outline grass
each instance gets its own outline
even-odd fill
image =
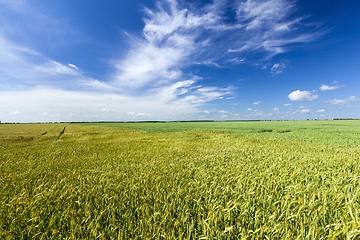
[[[353,128],[357,131],[356,121],[341,122],[331,130],[327,125],[322,140],[320,134],[286,137],[281,136],[298,133],[301,127],[315,128],[321,125],[290,124],[282,126],[270,123],[255,125],[244,133],[245,127],[238,123],[227,123],[229,128],[220,125],[204,125],[202,130],[163,132],[149,132],[130,129],[66,124],[36,124],[0,125],[0,239],[358,239],[360,235],[360,189],[359,142],[351,144],[330,139],[328,134],[333,134],[344,129]],[[189,123],[188,128],[202,127],[197,123],[193,125]],[[350,134],[349,139],[356,139]]]

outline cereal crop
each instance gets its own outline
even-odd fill
[[[149,132],[131,129],[70,124],[36,124],[0,125],[0,239],[360,239],[360,155],[359,140],[350,135],[351,144],[347,141],[327,142],[316,135],[286,138],[277,136],[296,133],[299,127],[288,125],[277,127],[257,123],[246,133],[229,128],[212,128],[183,131],[161,132]],[[264,136],[275,133],[274,137]],[[348,122],[351,129],[354,123]],[[336,132],[336,126],[331,130]]]

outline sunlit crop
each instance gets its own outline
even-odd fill
[[[143,131],[106,127],[57,124],[22,124],[18,125],[0,125],[0,239],[358,239],[360,235],[360,150],[357,143],[350,145],[328,144],[323,140],[318,142],[275,139],[260,136],[273,132],[261,132],[261,129],[272,129],[268,126],[259,125],[251,130],[259,137],[246,135],[225,130],[197,130],[177,132],[149,133]],[[281,130],[291,129],[289,124]]]

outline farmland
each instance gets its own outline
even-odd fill
[[[0,124],[0,239],[358,239],[360,235],[360,137],[360,122],[355,120],[343,121],[257,122],[121,123],[81,124]]]
[[[360,145],[360,121],[356,120],[331,120],[327,121],[284,121],[244,122],[168,122],[146,123],[85,123],[82,125],[95,126],[93,125],[102,126],[117,127],[145,131],[149,133],[154,133],[177,132],[195,130],[220,130],[257,138],[272,138],[295,141],[302,141],[321,144],[330,144],[340,146],[356,146]]]

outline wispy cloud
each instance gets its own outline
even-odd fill
[[[35,70],[37,71],[46,73],[50,75],[62,74],[69,75],[78,75],[78,72],[74,70],[74,65],[69,67],[69,66],[64,65],[55,61],[49,61],[41,65],[35,66]]]
[[[351,96],[345,99],[341,100],[334,98],[336,99],[325,101],[333,105],[345,105],[350,103],[351,102],[355,101],[359,101],[360,99],[355,97],[356,96]]]
[[[18,11],[20,11],[24,9],[25,5],[24,1],[22,0],[1,0],[0,3],[1,4],[7,7],[8,8]]]
[[[334,90],[339,89],[337,88],[343,87],[338,85],[334,86],[330,86],[323,84],[322,84],[320,88],[321,91]]]
[[[224,114],[228,113],[228,111],[222,110],[220,110],[219,113]]]
[[[291,113],[294,115],[299,114],[307,114],[311,113],[311,110],[307,109],[300,109],[302,110],[297,110]]]
[[[318,98],[318,95],[314,95],[309,91],[304,91],[296,90],[289,94],[288,96],[291,101],[297,101],[301,102],[306,101],[310,101]]]
[[[247,23],[246,28],[248,30],[261,28],[269,24],[271,27],[276,26],[275,30],[278,31],[286,30],[290,30],[289,26],[292,24],[290,22],[286,22],[280,23],[284,20],[284,16],[288,14],[290,9],[294,6],[294,2],[290,2],[275,0],[265,1],[247,0],[249,1],[239,2],[237,13],[238,18],[243,20]]]
[[[245,115],[246,118],[251,118],[256,119],[260,118],[262,119],[269,118],[273,116],[273,113],[264,113],[261,109],[260,111],[256,110],[254,110],[249,114]]]
[[[294,1],[277,0],[257,1],[252,0],[242,1],[217,1],[205,5],[200,9],[193,7],[194,5],[174,0],[159,1],[156,9],[145,8],[144,11],[147,16],[144,20],[145,26],[142,32],[142,37],[137,37],[126,34],[132,47],[125,58],[115,61],[115,66],[118,70],[113,82],[119,86],[139,88],[148,85],[168,84],[187,76],[182,67],[192,64],[201,64],[221,68],[230,64],[243,63],[250,52],[260,53],[264,56],[250,61],[253,63],[289,50],[285,47],[295,43],[310,42],[319,38],[323,32],[308,29],[311,24],[302,24],[303,18],[292,18],[290,14],[294,13],[295,5]],[[271,72],[275,75],[280,73],[287,66],[283,63],[276,63],[272,68]],[[226,13],[230,9],[235,15],[234,23],[229,23]]]
[[[296,18],[291,18],[291,14],[295,8],[295,1],[277,0],[260,1],[254,0],[249,0],[247,1],[237,1],[237,11],[236,11],[238,22],[237,24],[244,27],[238,32],[243,35],[240,39],[239,43],[240,47],[229,49],[230,52],[262,51],[270,58],[277,54],[285,52],[289,50],[288,48],[291,44],[298,43],[310,42],[320,37],[324,33],[318,32],[306,33],[302,33],[298,30],[304,29],[306,25],[301,22],[305,19],[304,17]]]
[[[287,68],[286,67],[286,64],[284,63],[277,63],[273,65],[270,71],[273,75],[281,74],[283,69]]]
[[[3,85],[10,89],[24,86],[28,87],[45,86],[55,86],[62,87],[63,82],[70,81],[66,84],[70,85],[74,83],[73,79],[87,79],[76,71],[77,67],[72,64],[63,64],[48,57],[41,52],[41,40],[45,38],[55,46],[59,41],[63,41],[70,35],[71,30],[67,28],[65,23],[60,23],[44,13],[39,9],[32,6],[37,4],[35,3],[31,4],[26,1],[15,0],[17,1],[0,1],[0,7],[4,13],[0,18],[2,23],[0,26],[0,75]],[[53,42],[48,40],[54,38]]]
[[[115,93],[99,92],[95,93],[90,91],[77,91],[62,90],[50,88],[37,88],[32,90],[16,91],[0,91],[0,102],[10,102],[13,104],[2,106],[2,121],[7,122],[19,121],[21,122],[38,121],[85,121],[96,121],[104,119],[112,120],[145,119],[165,120],[170,119],[176,120],[187,119],[187,116],[194,116],[201,112],[199,109],[201,105],[214,98],[214,96],[203,95],[198,92],[191,93],[181,98],[177,97],[177,93],[183,88],[189,87],[190,82],[186,83],[178,83],[167,88],[159,89],[145,96],[139,97],[127,96]],[[128,115],[129,112],[135,112],[131,115]],[[48,114],[43,115],[44,111]]]
[[[0,74],[3,90],[8,86],[8,89],[17,89],[23,86],[31,87],[44,86],[63,88],[73,87],[91,84],[92,80],[81,73],[75,65],[71,64],[67,65],[47,58],[40,53],[36,51],[18,44],[4,36],[3,37],[0,29]]]
[[[100,81],[96,79],[90,78],[85,78],[79,81],[79,82],[84,89],[91,90],[104,91],[115,92],[119,91],[119,88],[115,87],[104,82]]]
[[[204,30],[206,26],[215,24],[217,18],[214,18],[213,12],[197,14],[186,8],[181,8],[178,4],[176,0],[170,1],[159,2],[157,9],[153,10],[145,8],[147,16],[144,20],[145,26],[142,33],[143,38],[138,38],[128,35],[130,43],[132,47],[125,59],[116,62],[115,66],[119,71],[115,78],[115,83],[120,86],[133,87],[137,88],[149,85],[169,84],[169,82],[178,80],[183,74],[180,68],[187,64],[190,56],[195,54],[207,45],[206,40],[198,40],[199,36]],[[208,59],[199,59],[194,64],[204,64],[219,67],[218,64]]]
[[[158,47],[148,42],[138,42],[129,53],[127,57],[124,61],[120,61],[116,64],[116,68],[119,69],[119,73],[115,78],[115,84],[122,87],[133,87],[138,88],[149,84],[152,85],[157,85],[167,83],[170,81],[178,80],[182,74],[182,73],[179,67],[185,59],[185,56],[189,54],[186,49],[169,46]]]
[[[203,62],[194,62],[194,64],[202,65],[213,66],[217,67],[218,68],[225,68],[221,66],[215,62],[211,61],[205,61]]]
[[[68,64],[69,66],[77,70],[78,70],[78,67],[76,65],[72,64]]]
[[[25,44],[30,41],[18,39],[13,36],[26,36],[30,32],[34,35],[39,34],[60,41],[66,39],[66,33],[73,31],[70,27],[36,9],[31,7],[29,2],[17,0],[18,1],[0,1],[7,8],[12,9],[14,15],[29,19],[26,24],[13,23],[4,16],[0,16],[3,23],[0,27],[0,75],[3,81],[2,89],[10,90],[1,92],[0,99],[4,101],[14,100],[12,109],[7,109],[8,114],[16,111],[26,113],[29,106],[39,106],[24,118],[32,116],[46,120],[51,118],[66,121],[89,119],[96,120],[106,116],[114,119],[118,117],[144,118],[150,116],[155,119],[166,118],[170,113],[173,118],[198,112],[205,103],[215,100],[223,99],[232,93],[232,87],[214,87],[203,79],[189,71],[187,67],[201,64],[216,68],[234,67],[235,64],[248,64],[263,63],[276,55],[290,50],[293,44],[311,42],[322,36],[324,32],[305,22],[305,18],[292,15],[296,9],[294,1],[278,0],[213,1],[198,8],[192,3],[174,0],[159,1],[155,9],[145,8],[144,27],[140,35],[125,34],[130,46],[126,54],[113,58],[111,62],[114,67],[111,80],[96,79],[74,64],[73,60],[62,61],[46,55],[36,44]],[[282,63],[275,63],[270,72],[275,75],[287,66]],[[14,97],[21,95],[27,106],[19,104]],[[267,116],[271,115],[256,111],[254,116]],[[312,100],[317,96],[312,94],[304,99]],[[230,14],[234,18],[229,21]],[[262,103],[258,100],[255,105]]]
[[[234,64],[244,64],[252,53],[256,53],[257,59],[253,58],[248,61],[252,64],[257,61],[262,61],[280,53],[288,51],[291,44],[310,42],[322,36],[323,32],[311,28],[311,24],[303,24],[304,18],[293,18],[292,14],[295,9],[295,2],[282,0],[255,1],[251,0],[243,1],[216,1],[206,4],[201,8],[194,8],[194,5],[174,0],[159,1],[155,9],[143,8],[146,14],[142,36],[136,36],[125,33],[131,47],[126,56],[113,62],[117,71],[111,84],[119,88],[134,89],[135,93],[142,89],[147,93],[160,92],[160,97],[166,97],[172,100],[189,101],[195,104],[201,104],[213,100],[221,98],[232,91],[219,88],[212,89],[207,86],[196,88],[197,81],[200,77],[190,75],[185,69],[190,65],[205,65],[218,68],[228,67]],[[281,62],[273,65],[271,72],[274,75],[281,73],[286,67],[285,63]],[[227,12],[230,8],[235,17],[233,22],[229,23]],[[179,88],[175,87],[176,91],[172,91],[173,87],[186,82],[190,85]],[[262,102],[254,102],[255,106]],[[191,84],[186,79],[191,79]]]

